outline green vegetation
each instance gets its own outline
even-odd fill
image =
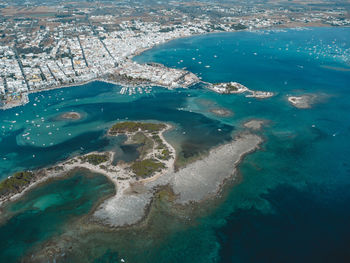
[[[160,155],[157,155],[158,158],[162,160],[169,160],[171,158],[171,154],[169,150],[170,149],[164,148],[166,149],[163,149]]]
[[[140,161],[136,161],[132,164],[131,168],[135,174],[136,176],[144,178],[152,176],[155,172],[159,171],[164,168],[165,168],[165,165],[162,163],[156,160],[152,159],[147,159]]]
[[[162,141],[159,135],[157,133],[156,135],[152,135],[152,139],[158,144],[162,144]]]
[[[171,157],[171,153],[168,148],[163,142],[159,136],[160,135],[153,135],[152,138],[157,144],[157,149],[162,150],[161,153],[162,154],[157,155],[158,158],[162,160],[169,160]]]
[[[109,132],[111,133],[109,134],[115,135],[119,133],[134,132],[141,130],[141,131],[150,132],[156,132],[161,130],[165,128],[165,124],[157,123],[151,123],[131,122],[119,122],[121,123],[114,124],[111,128]]]
[[[34,178],[34,172],[25,171],[23,172],[18,172],[13,175],[0,183],[0,193],[1,195],[10,193],[14,193],[18,192],[26,186],[30,184]]]
[[[142,132],[137,132],[137,133],[133,135],[131,139],[133,143],[138,144],[143,144],[148,140],[146,139],[151,140]]]
[[[157,143],[157,149],[165,149],[167,148],[165,144],[164,144],[162,140],[159,136],[158,134],[156,135],[152,135],[152,139]]]
[[[239,89],[237,87],[229,83],[228,82],[227,87],[228,91],[236,91]]]
[[[93,165],[98,165],[107,161],[108,161],[108,155],[106,154],[91,154],[89,155],[80,157],[80,158],[82,161],[83,162],[87,162]]]
[[[153,140],[148,137],[142,132],[138,132],[132,137],[132,141],[135,143],[140,145],[137,150],[140,154],[140,158],[144,158],[142,157],[145,156],[149,150],[153,149],[154,142],[153,141]]]

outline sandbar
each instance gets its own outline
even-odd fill
[[[233,115],[233,112],[227,109],[223,108],[211,108],[209,111],[214,114],[218,116],[224,117],[228,117]]]
[[[238,135],[230,142],[212,149],[209,153],[198,160],[177,171],[174,170],[176,152],[174,148],[164,137],[164,132],[172,128],[170,124],[164,124],[157,130],[142,131],[146,137],[153,138],[154,144],[142,156],[142,160],[137,161],[152,160],[162,163],[161,169],[157,169],[147,176],[138,175],[133,168],[132,164],[123,162],[113,165],[114,152],[93,152],[67,160],[52,167],[39,170],[42,176],[20,193],[5,197],[1,201],[13,200],[18,198],[29,189],[48,178],[64,175],[76,168],[85,168],[97,173],[104,175],[112,181],[116,188],[116,194],[102,202],[91,214],[91,221],[110,227],[115,228],[130,226],[138,223],[146,217],[155,194],[161,187],[168,186],[175,195],[174,204],[185,205],[200,202],[217,196],[226,180],[234,179],[239,163],[245,155],[256,150],[262,142],[262,138],[249,132],[245,132]],[[141,133],[140,129],[135,129],[125,135],[129,137]],[[111,137],[117,135],[112,127],[108,133]],[[128,128],[132,129],[134,124],[127,123]],[[118,133],[125,126],[119,126]],[[167,153],[165,156],[164,149]]]
[[[266,120],[254,119],[249,121],[248,121],[243,124],[244,127],[252,130],[257,131],[261,129],[267,122]]]
[[[64,113],[58,116],[58,119],[67,120],[77,120],[81,119],[81,114],[77,112],[67,112],[65,113]]]

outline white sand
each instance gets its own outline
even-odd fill
[[[152,177],[138,180],[137,179],[127,164],[119,164],[115,167],[112,163],[114,152],[103,152],[109,155],[108,161],[102,163],[107,169],[97,165],[93,165],[83,161],[78,157],[66,161],[57,165],[64,169],[58,172],[46,170],[47,176],[32,184],[28,189],[54,176],[63,175],[75,168],[85,168],[97,173],[105,175],[115,184],[116,190],[116,195],[104,201],[96,210],[93,214],[93,220],[97,221],[112,227],[119,227],[136,224],[146,216],[146,211],[151,203],[157,188],[161,186],[169,185],[177,196],[176,203],[181,204],[186,204],[194,202],[199,202],[208,198],[213,197],[220,192],[221,188],[225,181],[233,177],[236,171],[238,165],[244,155],[257,149],[262,140],[259,136],[248,133],[242,134],[229,143],[220,146],[210,151],[209,155],[202,159],[188,165],[177,172],[174,172],[175,150],[164,138],[163,133],[172,127],[169,125],[158,134],[165,145],[166,144],[172,156],[169,160],[163,162],[166,167],[160,172],[155,173]],[[160,151],[154,148],[150,153],[148,153],[146,158],[154,158]],[[25,192],[23,192],[12,197],[17,198]],[[94,152],[88,154],[103,154]]]
[[[179,196],[176,202],[183,204],[200,201],[217,194],[220,190],[223,183],[233,175],[236,171],[237,166],[244,155],[256,149],[262,141],[262,139],[256,135],[250,134],[245,134],[237,138],[232,142],[221,146],[211,151],[209,155],[203,159],[191,164],[174,174],[171,184],[175,194]]]

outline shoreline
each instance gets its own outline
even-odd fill
[[[210,198],[214,198],[219,195],[226,181],[235,177],[239,165],[245,156],[257,150],[263,141],[261,137],[249,132],[243,132],[239,134],[231,141],[211,149],[208,154],[176,171],[174,169],[176,150],[164,137],[164,132],[168,131],[174,127],[166,122],[166,126],[157,133],[162,143],[164,143],[171,153],[171,158],[164,162],[164,167],[147,178],[136,178],[126,163],[120,163],[112,165],[115,153],[110,151],[100,152],[91,152],[81,156],[70,158],[51,167],[39,169],[44,175],[26,187],[22,191],[0,201],[0,211],[5,204],[19,199],[29,191],[52,179],[58,178],[62,179],[76,169],[86,169],[91,172],[100,174],[104,176],[115,185],[115,194],[101,201],[89,214],[89,221],[111,228],[127,227],[138,224],[147,218],[152,203],[157,192],[164,187],[169,187],[176,197],[173,201],[173,205],[187,205],[201,202]],[[96,164],[92,164],[84,159],[90,155],[108,156],[106,161]],[[152,150],[145,155],[144,159],[157,155],[154,144]],[[128,140],[136,133],[128,133]]]
[[[36,176],[31,183],[26,186],[18,193],[10,193],[0,198],[0,212],[4,205],[17,200],[28,192],[41,184],[46,182],[51,179],[61,177],[63,178],[76,169],[86,169],[94,173],[100,174],[106,177],[114,184],[117,191],[126,188],[126,183],[130,182],[131,184],[136,183],[142,183],[151,182],[161,176],[164,172],[156,172],[153,176],[143,179],[133,178],[129,171],[125,170],[125,164],[112,165],[115,153],[111,151],[100,152],[94,151],[86,154],[67,159],[51,166],[38,169],[33,171]],[[163,133],[173,128],[173,126],[165,122],[165,128],[159,131],[158,134],[163,143],[170,149],[170,153],[172,157],[168,160],[164,161],[165,165],[165,169],[173,169],[176,152],[174,148],[164,139]],[[109,166],[104,170],[101,166],[82,161],[84,157],[90,155],[108,155],[108,160],[102,163],[103,164]],[[145,158],[158,152],[154,149],[144,157]],[[128,141],[133,133],[127,134]],[[107,136],[117,136],[115,135],[111,135],[108,131]],[[129,175],[129,181],[124,180]],[[112,167],[116,168],[114,170],[108,169]],[[118,176],[120,176],[120,180],[118,180]]]
[[[247,155],[256,151],[264,141],[261,137],[249,132],[242,132],[235,137],[231,142],[220,145],[210,150],[209,154],[203,158],[195,162],[188,165],[176,174],[172,185],[175,195],[179,195],[176,203],[180,205],[186,205],[194,203],[199,203],[208,199],[213,198],[218,195],[227,180],[234,179],[240,164]],[[191,186],[190,178],[193,181]],[[202,182],[198,180],[202,178]]]
[[[168,186],[176,197],[172,204],[176,205],[185,206],[195,203],[200,203],[210,198],[214,198],[220,194],[222,188],[227,180],[234,178],[239,165],[245,156],[257,150],[264,139],[256,135],[246,132],[236,136],[231,142],[216,147],[210,150],[209,154],[198,160],[177,171],[166,171],[161,176],[153,177],[154,180],[146,181],[131,186],[132,192],[125,192],[126,196],[120,196],[119,203],[114,203],[114,205],[118,204],[118,206],[113,206],[106,200],[93,214],[97,220],[92,220],[98,223],[115,229],[133,226],[142,222],[146,219],[156,193],[161,189]],[[217,164],[218,161],[221,168],[220,172],[212,163]],[[203,179],[203,184],[198,183],[198,178]],[[186,180],[190,177],[191,181]]]
[[[163,45],[175,40],[208,35],[215,34],[233,33],[240,32],[252,32],[268,30],[288,30],[296,29],[309,30],[309,28],[313,28],[326,27],[332,28],[331,25],[318,26],[308,25],[302,26],[290,26],[272,27],[253,29],[246,29],[230,31],[222,31],[201,33],[183,36],[177,37],[172,38],[161,43],[137,50],[131,55],[127,58],[130,60],[138,64],[142,64],[144,63],[139,63],[133,60],[133,58],[149,50]],[[22,106],[30,102],[28,95],[45,91],[70,87],[81,86],[95,81],[99,81],[121,86],[124,87],[129,87],[126,83],[109,80],[101,76],[84,81],[75,83],[69,83],[61,85],[34,90],[30,90],[21,94],[28,98],[23,102],[21,101],[9,106],[5,104],[5,105],[0,107],[0,110],[6,110],[17,107]],[[147,84],[139,84],[131,85],[130,87],[142,87],[143,85],[150,86],[157,86],[165,88],[172,88],[153,83],[151,82]],[[276,94],[266,97],[258,95],[256,97],[255,91],[249,91],[251,92],[250,97],[255,97],[261,99],[268,98]],[[186,72],[188,73],[196,75],[189,71]],[[198,82],[206,83],[203,81],[199,80]],[[212,90],[215,92],[217,92],[209,87],[208,89]],[[342,27],[346,28],[349,26],[344,26]],[[164,65],[161,65],[167,68],[169,68]],[[211,83],[207,83],[207,84],[214,85]],[[191,84],[195,85],[196,83]]]

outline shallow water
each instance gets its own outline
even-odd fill
[[[271,121],[261,134],[266,140],[261,150],[247,157],[240,167],[241,183],[227,190],[222,198],[197,207],[192,210],[173,210],[167,201],[156,202],[154,211],[146,226],[110,233],[94,233],[84,238],[63,261],[70,262],[110,262],[123,258],[128,262],[283,262],[307,261],[312,262],[349,262],[349,213],[346,208],[350,201],[348,191],[350,183],[350,92],[350,72],[336,68],[350,68],[350,28],[315,28],[303,31],[289,30],[280,32],[270,31],[213,34],[176,40],[150,50],[135,59],[140,62],[154,61],[173,67],[186,67],[209,82],[238,81],[252,89],[273,91],[278,94],[269,100],[258,100],[240,95],[220,95],[204,89],[200,85],[188,90],[167,91],[159,88],[153,88],[152,93],[132,96],[123,96],[119,94],[120,87],[100,82],[94,82],[84,86],[50,91],[30,95],[31,101],[28,105],[0,113],[2,129],[0,143],[0,171],[3,178],[17,170],[49,165],[69,156],[95,150],[116,149],[123,141],[105,136],[106,128],[119,119],[167,121],[175,125],[175,129],[167,133],[167,138],[181,151],[180,155],[188,158],[230,139],[231,133],[241,131],[243,122],[256,117]],[[289,105],[286,96],[313,93],[322,97],[323,101],[306,110],[300,110]],[[84,115],[80,121],[51,122],[50,118],[67,111],[76,111]],[[227,108],[235,114],[228,117],[219,117],[209,111],[213,108]],[[57,201],[57,195],[51,194],[44,201],[34,202],[37,207],[43,208]],[[23,136],[26,132],[34,133],[30,140]],[[71,202],[66,200],[61,206],[70,206]],[[59,234],[58,230],[47,235]],[[14,124],[7,121],[18,120]],[[20,242],[14,239],[12,244]]]
[[[71,222],[83,215],[87,214],[95,203],[101,198],[114,193],[114,184],[108,181],[105,176],[90,173],[85,170],[75,172],[64,180],[55,180],[32,190],[20,199],[9,206],[6,212],[9,219],[0,225],[0,254],[1,262],[16,262],[35,245],[63,232],[64,224]]]

